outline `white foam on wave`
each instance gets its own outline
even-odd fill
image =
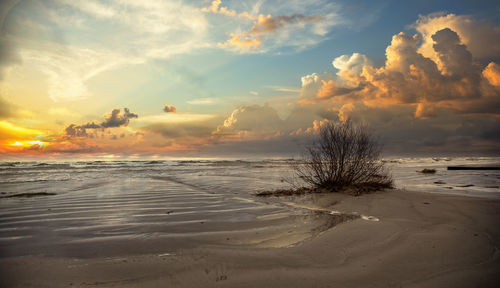
[[[379,222],[380,220],[379,218],[372,216],[361,215],[361,219],[368,221],[370,221]]]

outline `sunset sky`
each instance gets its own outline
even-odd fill
[[[28,157],[63,158],[94,157],[292,157],[301,151],[324,123],[344,121],[349,118],[356,122],[368,124],[383,143],[386,155],[499,155],[500,151],[500,6],[497,1],[336,1],[311,0],[199,1],[72,0],[8,1],[0,3],[0,158],[9,159]]]

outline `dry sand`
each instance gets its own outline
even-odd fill
[[[280,202],[298,209],[310,209],[323,213],[319,220],[324,221],[324,211],[339,211],[343,213],[358,213],[372,218],[350,220],[325,231],[310,224],[312,218],[304,218],[306,222],[303,227],[287,231],[280,231],[281,236],[263,241],[257,232],[234,241],[228,241],[229,245],[218,244],[206,245],[195,248],[183,248],[171,253],[132,255],[91,259],[35,256],[14,257],[0,259],[0,287],[500,287],[500,201],[478,198],[394,190],[356,197],[336,194],[319,194],[285,199],[267,198],[262,201]],[[308,233],[314,238],[304,237],[304,227],[315,227]],[[291,247],[287,246],[297,240],[304,240]]]

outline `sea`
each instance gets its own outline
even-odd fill
[[[93,257],[109,255],[156,253],[167,255],[181,249],[225,241],[231,245],[245,244],[246,236],[262,233],[262,242],[270,243],[275,231],[298,229],[298,224],[315,219],[304,218],[304,212],[255,196],[257,192],[289,187],[296,179],[291,165],[295,160],[288,159],[206,160],[121,160],[0,162],[0,258],[33,255],[75,257]],[[396,188],[427,193],[461,195],[491,199],[500,199],[500,170],[447,170],[447,166],[500,166],[500,157],[414,158],[388,158],[384,159],[394,180]],[[419,173],[424,168],[437,170],[432,174]]]

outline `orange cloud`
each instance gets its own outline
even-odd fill
[[[219,7],[222,1],[220,0],[216,0],[212,1],[210,6],[200,9],[204,12],[208,12],[217,13],[219,9]]]
[[[418,118],[427,118],[437,116],[439,107],[466,113],[491,113],[498,114],[497,108],[500,104],[500,94],[497,88],[500,83],[500,66],[492,62],[482,70],[478,63],[473,60],[473,55],[462,42],[458,34],[449,28],[445,28],[430,36],[433,41],[433,49],[435,53],[435,59],[425,57],[418,51],[421,38],[418,34],[411,36],[403,32],[393,36],[391,43],[386,50],[386,60],[384,66],[377,68],[371,66],[365,56],[355,53],[351,56],[344,55],[335,59],[332,64],[340,70],[336,77],[314,74],[303,78],[303,94],[317,100],[328,101],[339,108],[348,103],[359,103],[371,107],[386,107],[394,105],[408,105],[416,107],[414,116]],[[345,117],[339,111],[339,118]]]
[[[6,121],[0,121],[0,135],[1,139],[5,139],[13,137],[18,137],[22,139],[27,139],[27,138],[45,134],[45,133],[39,130],[21,127],[13,124]]]
[[[166,103],[165,102],[163,111],[167,113],[176,113],[177,110],[176,107],[172,106],[173,105],[169,105]]]
[[[424,118],[422,119],[434,117],[437,115],[435,109],[434,105],[422,102],[417,105],[417,108],[415,112],[415,117],[418,118]]]
[[[35,129],[27,128],[18,126],[6,121],[0,121],[0,152],[5,152],[3,153],[18,151],[22,151],[32,147],[41,148],[45,148],[51,143],[43,141],[39,138],[48,133],[46,131],[42,131]]]
[[[358,91],[362,88],[361,84],[359,87],[352,88],[346,87],[342,87],[338,85],[332,80],[326,81],[321,79],[322,85],[317,93],[317,97],[321,99],[328,99],[333,97],[337,97],[346,95],[352,92]],[[343,97],[344,101],[349,101],[347,97]]]
[[[314,120],[313,122],[313,126],[309,128],[306,129],[305,132],[306,133],[318,134],[319,133],[321,128],[329,122],[328,119],[323,119],[325,120]]]
[[[302,99],[298,101],[297,100],[297,104],[302,105],[308,105],[317,104],[318,102],[316,100],[312,99]]]
[[[350,118],[349,115],[349,113],[353,111],[355,108],[354,104],[353,103],[349,103],[344,105],[339,109],[338,114],[338,116],[340,121],[345,122]]]
[[[317,94],[317,97],[323,99],[331,97],[331,95],[336,95],[336,89],[335,85],[332,80],[330,80],[327,82],[323,80],[322,81],[323,85],[322,85]]]
[[[216,0],[211,3],[211,6],[201,9],[205,12],[210,12],[218,14],[222,14],[233,17],[237,16],[241,18],[246,18],[251,20],[255,20],[249,31],[246,31],[239,34],[233,33],[229,33],[230,37],[225,43],[218,43],[218,47],[233,47],[245,51],[255,50],[261,46],[262,42],[261,38],[259,36],[276,32],[286,26],[290,25],[317,22],[321,20],[321,16],[307,16],[299,14],[295,14],[291,16],[275,16],[259,14],[258,17],[245,12],[238,14],[234,10],[230,10],[225,7],[219,7],[222,1]]]
[[[221,5],[222,1],[220,0],[216,0],[212,1],[210,6],[206,7],[201,9],[202,12],[210,12],[216,14],[221,14],[234,17],[237,14],[236,11],[228,9],[227,7],[218,7]]]
[[[228,46],[231,47],[236,47],[242,50],[256,50],[262,43],[262,41],[257,37],[253,38],[245,36],[248,34],[243,33],[242,35],[238,35],[233,33],[230,33],[231,38],[226,41],[227,42],[222,43],[218,43],[219,48],[220,47],[224,47]]]
[[[221,7],[219,6],[223,3],[222,2],[221,0],[215,0],[211,2],[210,6],[202,8],[201,11],[207,13],[220,14],[232,17],[246,18],[252,20],[256,19],[257,17],[245,11],[238,14],[236,11],[223,6]]]
[[[139,117],[125,108],[122,113],[122,109],[113,109],[110,114],[104,116],[103,122],[88,122],[81,125],[71,124],[66,127],[62,133],[54,134],[48,131],[43,131],[16,126],[8,122],[0,122],[0,151],[7,153],[34,154],[83,153],[96,153],[106,151],[127,151],[134,139],[127,136],[131,134],[127,126],[131,118]],[[120,135],[120,141],[115,141],[119,137],[116,135]]]
[[[484,78],[486,78],[491,85],[496,87],[500,87],[500,65],[497,64],[493,62],[492,62],[488,64],[488,66],[483,70],[482,74]]]

